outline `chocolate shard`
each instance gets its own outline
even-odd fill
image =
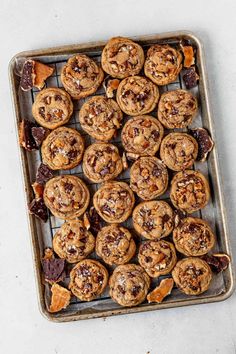
[[[36,176],[36,182],[42,185],[43,185],[50,179],[54,176],[53,172],[48,166],[43,163],[41,163],[37,171]]]
[[[49,132],[49,130],[42,127],[32,127],[31,132],[32,130],[32,135],[34,139],[37,146],[39,147],[42,143],[44,139],[45,139]]]
[[[91,207],[88,214],[89,219],[90,223],[90,231],[96,235],[101,229],[102,225],[102,223],[101,219],[99,215],[94,207]]]
[[[35,62],[32,60],[26,60],[24,64],[21,78],[20,82],[20,86],[23,91],[28,91],[32,89],[33,87],[35,75],[34,68]]]
[[[26,150],[31,151],[38,149],[38,145],[36,143],[34,138],[32,134],[32,128],[37,126],[32,122],[28,120],[24,119],[20,122],[19,131],[19,137],[20,145],[26,149]]]
[[[202,259],[206,261],[211,268],[213,272],[218,273],[219,273],[222,271],[227,269],[230,262],[230,257],[226,254],[217,254],[209,255],[207,254],[203,256]]]
[[[37,217],[43,221],[46,222],[48,218],[47,208],[45,204],[43,199],[41,198],[39,199],[33,199],[31,203],[29,205],[29,212]]]
[[[50,283],[62,281],[65,279],[65,261],[64,259],[56,258],[48,258],[46,259],[42,259],[42,265],[43,271],[45,278],[45,280],[49,282]]]
[[[195,67],[191,67],[187,69],[184,72],[183,76],[183,80],[187,89],[190,89],[196,87],[199,79],[199,77],[196,71]]]
[[[207,130],[203,128],[194,128],[196,129],[191,129],[189,130],[189,134],[193,136],[196,140],[198,144],[198,153],[197,160],[203,162],[206,160],[209,153],[212,149],[214,145],[214,143],[209,134]]]

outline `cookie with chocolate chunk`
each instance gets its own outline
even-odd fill
[[[69,59],[62,69],[61,76],[61,80],[64,87],[67,92],[75,99],[80,99],[86,97],[95,93],[103,81],[104,75],[103,71],[99,65],[92,59],[86,55],[82,54],[77,54]]]
[[[106,143],[94,143],[88,147],[85,151],[83,159],[83,171],[86,177],[95,183],[99,183],[107,181],[116,178],[122,171],[122,161],[117,147],[112,144]]]
[[[130,186],[133,191],[137,193],[138,196],[144,200],[151,200],[163,194],[166,190],[168,186],[168,172],[166,167],[163,162],[154,156],[148,157],[142,157],[135,161],[132,166],[130,172]]]
[[[153,84],[150,80],[145,77],[137,76],[134,76],[126,78],[121,81],[118,87],[117,94],[116,98],[119,105],[123,112],[127,114],[132,116],[136,116],[146,114],[154,110],[157,104],[159,96],[159,92],[158,87]]]
[[[108,280],[108,272],[104,266],[99,262],[95,260],[91,259],[84,259],[76,264],[73,268],[70,273],[70,279],[69,288],[73,294],[77,297],[82,301],[90,301],[96,298],[103,293],[106,287]]]
[[[71,99],[69,95],[65,90],[58,88],[47,88],[38,93],[32,107],[32,113],[36,121],[42,126],[49,129],[54,129],[62,125],[66,124],[69,120],[73,112],[73,104]]]
[[[118,265],[127,263],[135,254],[136,246],[132,236],[128,229],[118,225],[109,225],[102,228],[97,235],[96,242],[96,252],[98,256],[102,258],[105,263],[112,265]]]
[[[106,222],[111,223],[121,223],[125,221],[129,217],[132,212],[133,207],[135,202],[134,193],[125,182],[115,181],[111,181],[103,184],[94,195],[93,200],[94,206],[98,213]]]
[[[84,141],[82,137],[78,131],[74,129],[66,127],[61,127],[52,131],[43,142],[41,150],[43,162],[47,165],[53,170],[66,170],[71,169],[78,165],[82,159],[83,154],[84,150]]]
[[[148,239],[159,239],[168,236],[172,232],[174,225],[174,213],[172,209],[169,204],[164,201],[147,201],[139,203],[134,209],[132,217],[133,221],[133,225],[138,234]]]
[[[129,76],[136,75],[140,72],[144,63],[144,53],[142,47],[138,44],[127,38],[121,37],[114,37],[109,40],[102,52],[101,62],[103,70],[110,75],[114,77],[122,79]]]
[[[82,215],[88,207],[90,196],[89,190],[83,181],[79,178],[75,176],[71,175],[63,175],[52,178],[48,181],[45,186],[43,197],[46,205],[50,210],[53,215],[61,219],[68,220],[73,219]]]

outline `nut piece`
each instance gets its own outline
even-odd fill
[[[198,153],[197,160],[202,162],[206,161],[207,157],[209,153],[213,148],[214,147],[214,143],[209,134],[207,130],[203,128],[197,128],[189,130],[189,134],[193,136],[196,140],[198,144]]]
[[[52,313],[57,312],[65,308],[69,305],[71,296],[71,292],[65,288],[57,284],[53,284],[51,290],[52,294],[51,303],[48,311]]]
[[[103,86],[105,90],[107,98],[111,98],[115,97],[116,92],[118,88],[120,81],[121,80],[115,79],[110,79],[109,80],[110,76],[107,76],[107,79],[106,77],[103,83]]]
[[[173,279],[171,278],[166,278],[161,281],[159,286],[157,287],[151,292],[147,295],[147,299],[149,303],[152,302],[154,302],[161,303],[165,297],[169,295],[171,293],[174,283]]]
[[[122,159],[123,168],[124,170],[128,169],[128,162],[127,161],[125,152],[123,152]]]
[[[43,185],[36,182],[35,181],[32,185],[33,190],[35,195],[36,200],[42,198],[43,198],[44,185],[43,187]]]
[[[131,153],[127,152],[126,154],[127,160],[132,162],[136,160],[140,157],[140,155],[133,153]]]
[[[230,257],[226,254],[221,253],[223,254],[218,254],[208,255],[208,254],[203,256],[202,259],[204,259],[215,273],[219,273],[227,269],[229,264],[231,261]]]
[[[85,212],[83,216],[83,222],[86,229],[89,230],[91,226],[89,218],[88,212]]]
[[[199,77],[196,71],[195,67],[191,67],[187,69],[184,72],[183,76],[183,80],[187,89],[189,89],[193,88],[197,86],[197,82],[199,79]]]
[[[48,260],[46,259],[51,259],[55,258],[54,255],[52,248],[49,248],[49,247],[44,250],[44,255],[43,259]]]
[[[194,52],[193,47],[188,45],[186,46],[182,45],[182,42],[180,45],[183,53],[184,55],[184,67],[185,67],[189,68],[190,66],[195,64]]]

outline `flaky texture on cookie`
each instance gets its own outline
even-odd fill
[[[138,44],[127,38],[121,37],[115,37],[110,39],[104,48],[102,52],[101,62],[103,70],[107,73],[113,77],[122,79],[129,76],[136,75],[140,72],[143,66],[144,62],[144,53],[142,47]]]
[[[73,219],[80,216],[84,213],[88,206],[90,198],[90,194],[88,189],[84,182],[79,178],[75,176],[71,175],[61,175],[51,179],[46,183],[43,195],[44,202],[53,215],[61,219],[68,220]]]
[[[110,295],[112,299],[122,306],[126,306],[128,307],[135,306],[143,302],[147,296],[148,290],[150,286],[150,279],[148,275],[143,268],[138,265],[134,264],[127,264],[125,265],[121,265],[115,268],[115,269],[109,280],[110,291]]]
[[[64,87],[67,92],[75,99],[80,99],[88,96],[96,92],[103,80],[104,76],[103,70],[97,64],[95,61],[86,55],[82,54],[77,54],[69,59],[67,63],[63,66],[61,74],[61,80]]]
[[[208,264],[203,260],[197,257],[188,257],[190,258],[185,258],[177,262],[175,267],[172,272],[172,276],[176,284],[180,290],[184,293],[188,295],[198,295],[208,290],[210,283],[212,279],[212,273],[210,268]]]
[[[90,301],[96,298],[102,294],[106,287],[108,280],[108,272],[106,268],[99,262],[95,260],[91,259],[84,259],[76,264],[73,268],[70,273],[70,279],[69,288],[73,294],[77,297],[82,301]]]
[[[62,89],[58,88],[47,88],[38,93],[32,107],[32,113],[36,121],[42,126],[49,129],[54,129],[62,125],[66,124],[69,120],[73,112],[73,104],[70,96],[67,92]]]

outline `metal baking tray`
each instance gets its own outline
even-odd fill
[[[27,212],[33,253],[33,259],[38,292],[39,306],[42,314],[52,321],[60,322],[103,317],[120,314],[127,314],[196,304],[207,303],[225,300],[232,294],[234,287],[233,267],[232,262],[226,271],[214,276],[209,290],[199,296],[188,296],[182,293],[175,287],[172,292],[161,304],[149,304],[145,302],[136,307],[124,308],[112,301],[107,290],[100,298],[90,302],[82,302],[78,299],[73,297],[70,305],[64,310],[55,314],[49,313],[47,309],[50,302],[50,294],[49,285],[42,282],[41,261],[44,248],[51,246],[54,233],[63,222],[51,215],[46,225]],[[196,63],[200,78],[198,87],[191,90],[197,95],[199,103],[199,112],[191,127],[203,127],[207,128],[216,144],[207,161],[203,163],[195,163],[194,168],[199,170],[207,176],[211,187],[211,199],[206,208],[192,215],[199,216],[208,221],[215,232],[217,239],[214,251],[227,253],[231,256],[225,206],[222,188],[222,179],[218,164],[217,145],[210,106],[210,102],[203,46],[200,40],[193,33],[186,31],[178,31],[166,33],[135,37],[131,38],[143,46],[144,50],[153,44],[159,43],[177,45],[181,39],[188,39],[196,49]],[[16,131],[18,132],[19,121],[23,118],[32,120],[31,107],[38,90],[34,89],[29,92],[23,92],[19,86],[20,79],[18,69],[20,65],[25,59],[32,58],[54,66],[55,70],[53,76],[47,80],[47,87],[62,87],[60,79],[60,70],[69,57],[76,53],[84,53],[92,57],[95,61],[99,62],[101,53],[106,41],[93,42],[45,49],[23,52],[14,56],[9,65],[9,71],[13,101],[15,112]],[[20,154],[26,201],[26,211],[28,203],[33,199],[33,192],[31,186],[35,179],[36,170],[41,160],[40,151],[28,152],[20,148]],[[74,101],[74,114],[67,125],[78,129],[84,136],[87,145],[94,141],[81,130],[77,114],[84,100]],[[59,174],[70,173],[82,177],[88,184],[92,193],[99,187],[85,179],[81,165],[70,171],[60,171]],[[180,73],[177,81],[161,88],[160,92],[185,87]],[[118,180],[128,180],[128,171],[119,175]],[[120,146],[120,138],[116,137],[112,142]],[[103,87],[96,91],[96,95],[104,93]],[[132,229],[132,225],[129,220],[124,225]],[[168,199],[168,192],[158,199]],[[69,284],[67,278],[64,285]],[[137,244],[139,241],[137,235],[136,238]],[[95,253],[91,256],[96,258]],[[151,114],[156,115],[155,111]]]

